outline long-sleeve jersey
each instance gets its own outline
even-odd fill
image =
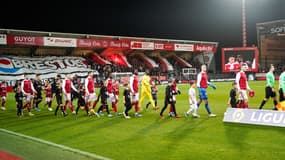
[[[87,94],[91,94],[94,93],[94,86],[95,88],[94,83],[94,79],[91,77],[87,77],[85,80],[85,86],[86,92]]]
[[[172,90],[170,85],[167,85],[166,89],[165,90],[165,100],[167,100],[168,101],[173,99],[173,95]]]
[[[22,91],[16,91],[15,96],[16,103],[17,101],[18,103],[22,101],[24,96],[23,95]]]
[[[200,72],[197,76],[197,87],[203,88],[207,88],[208,86],[208,82],[209,84],[208,79],[208,77],[206,72]]]
[[[250,90],[250,88],[248,84],[247,79],[245,72],[241,71],[237,73],[236,76],[236,81],[238,90],[246,90],[246,89]]]
[[[69,93],[71,93],[71,89],[72,89],[77,92],[77,90],[74,86],[71,80],[69,79],[65,79],[64,81],[63,79],[62,88],[64,94]]]
[[[131,93],[138,93],[139,83],[138,77],[135,75],[133,75],[131,76],[129,82],[130,80],[129,85],[130,83],[130,89]]]
[[[189,100],[189,104],[196,104],[197,102],[196,97],[196,93],[195,88],[190,87],[188,92]]]
[[[146,91],[150,93],[151,92],[150,83],[150,76],[146,75],[145,74],[142,78],[141,84],[142,86],[142,90]]]
[[[284,94],[285,92],[285,72],[281,73],[281,74],[279,78],[279,89],[280,87],[283,91]]]
[[[43,85],[41,81],[39,80],[35,80],[33,83],[34,89],[38,92],[36,93],[41,93],[41,92]]]
[[[275,83],[275,78],[273,72],[268,72],[266,75],[266,79],[267,83],[266,86],[273,87],[274,87]]]

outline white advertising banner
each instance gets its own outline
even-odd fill
[[[77,45],[76,39],[71,38],[67,38],[53,37],[44,37],[44,46],[48,46],[63,47],[76,47]]]
[[[175,51],[194,51],[194,45],[192,44],[181,44],[175,43],[174,48]]]
[[[269,110],[248,109],[231,108],[228,108],[226,112],[223,120],[224,122],[241,123],[248,124],[263,125],[272,126],[285,127],[285,112]]]
[[[50,57],[34,57],[12,56],[0,56],[0,80],[12,80],[23,79],[23,75],[26,74],[33,78],[34,78],[35,74],[41,74],[41,78],[50,78],[54,77],[58,74],[65,74],[67,73],[76,74],[79,76],[86,76],[88,71],[94,71],[88,67],[87,60],[81,57],[74,57],[64,56],[58,57],[54,56]],[[98,74],[96,71],[93,73]]]
[[[6,45],[7,43],[7,36],[4,34],[0,34],[0,45]]]

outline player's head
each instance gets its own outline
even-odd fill
[[[207,71],[207,67],[206,64],[202,64],[204,65],[201,65],[201,71],[206,72]]]
[[[136,69],[134,69],[133,72],[134,75],[138,75],[138,70]]]
[[[94,72],[90,71],[88,72],[88,76],[93,77],[93,73]]]
[[[190,81],[189,85],[190,83],[190,87],[195,87],[195,83],[196,84],[194,81]]]
[[[57,74],[55,78],[55,79],[60,80],[61,79],[61,75],[59,74]]]
[[[71,74],[69,73],[67,73],[66,76],[67,79],[71,79]]]
[[[275,69],[274,65],[272,64],[270,64],[270,68],[269,71],[273,72]]]
[[[173,79],[171,78],[169,79],[168,80],[168,84],[171,85],[173,84]]]
[[[40,80],[40,74],[36,74],[35,77],[36,80]]]
[[[146,69],[145,72],[146,75],[149,75],[149,69]]]
[[[247,69],[247,64],[246,63],[242,63],[241,65],[241,69],[240,67],[241,71],[246,71]]]
[[[29,78],[27,74],[25,74],[24,77],[24,79],[28,80]]]
[[[128,89],[129,85],[127,81],[122,85],[127,89]]]

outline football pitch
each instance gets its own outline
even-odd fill
[[[155,111],[150,108],[145,109],[146,100],[145,100],[142,113],[143,116],[135,119],[133,115],[134,109],[130,110],[131,119],[124,119],[122,116],[110,118],[106,116],[98,118],[94,116],[88,117],[85,115],[85,111],[79,111],[79,115],[73,116],[68,109],[69,116],[64,117],[59,114],[55,118],[54,114],[43,107],[44,101],[40,105],[42,110],[39,112],[33,110],[35,116],[29,117],[26,110],[23,117],[19,119],[16,115],[16,109],[14,97],[14,93],[9,94],[6,111],[0,111],[0,128],[26,135],[93,154],[113,159],[209,159],[213,160],[228,159],[234,160],[247,159],[284,159],[285,155],[283,148],[285,143],[284,128],[252,125],[223,123],[223,115],[227,108],[227,103],[231,86],[231,82],[216,82],[217,90],[208,87],[209,104],[213,113],[218,115],[214,118],[208,117],[203,102],[198,111],[200,118],[185,118],[183,113],[189,109],[188,98],[188,93],[189,85],[178,85],[182,94],[177,96],[177,113],[183,117],[178,119],[168,117],[168,108],[164,114],[166,119],[159,119],[159,110],[163,107],[165,86],[159,86],[158,96],[160,109]],[[40,154],[41,160],[48,159],[76,159],[92,159],[92,157],[87,157],[73,152],[69,153],[56,147],[48,146],[32,141],[12,135],[0,132],[0,149],[26,159],[40,159],[35,155]],[[249,85],[255,92],[255,97],[249,99],[249,104],[250,108],[258,108],[264,96],[264,81],[250,81]],[[271,99],[264,107],[264,109],[273,109],[273,103]],[[123,110],[123,105],[120,100],[118,107],[120,112]],[[55,100],[52,107],[55,108]]]

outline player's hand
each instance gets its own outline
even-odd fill
[[[272,86],[272,92],[275,92],[275,90]]]
[[[209,86],[215,90],[216,90],[216,86],[214,84],[210,83],[209,82]]]
[[[178,90],[177,93],[180,94],[181,94],[180,90]]]

